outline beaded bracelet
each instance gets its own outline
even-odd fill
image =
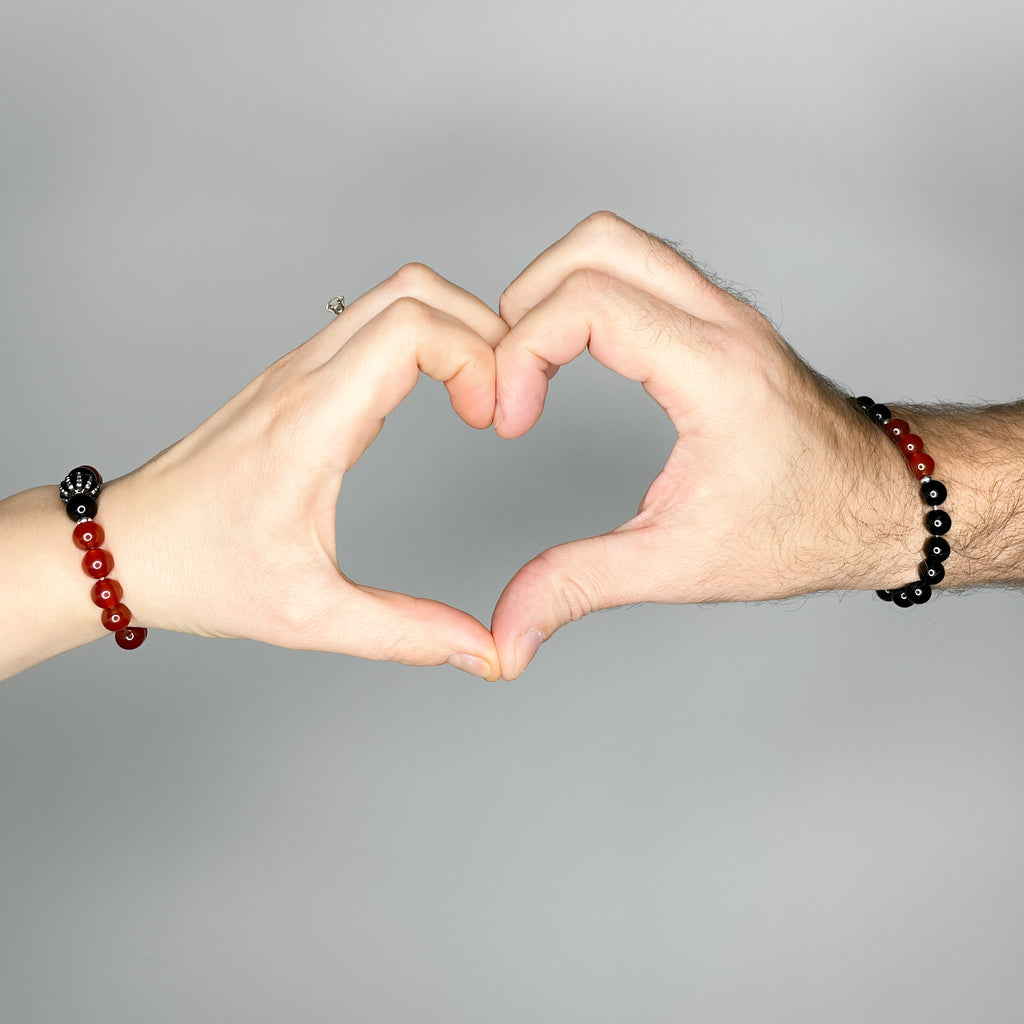
[[[927,602],[931,595],[931,587],[941,582],[945,574],[943,563],[950,555],[950,547],[944,536],[951,529],[952,521],[948,513],[940,507],[947,498],[947,487],[930,476],[934,469],[934,460],[925,452],[921,438],[911,433],[909,424],[902,420],[892,418],[891,412],[885,405],[877,404],[866,395],[856,398],[856,403],[891,439],[906,457],[909,467],[920,482],[920,494],[928,509],[923,522],[930,533],[923,547],[924,560],[919,564],[919,578],[899,588],[875,591],[878,597],[902,608]]]
[[[147,628],[130,626],[131,612],[121,601],[123,594],[121,584],[108,577],[115,563],[110,552],[102,548],[105,532],[94,519],[97,511],[97,501],[102,485],[100,474],[91,466],[79,466],[71,471],[59,485],[59,493],[68,515],[76,524],[72,535],[75,545],[85,552],[82,562],[84,572],[96,581],[92,588],[91,597],[94,604],[101,609],[101,621],[104,627],[114,633],[116,642],[122,649],[133,650],[142,645],[148,634]]]

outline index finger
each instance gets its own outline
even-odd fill
[[[494,350],[497,370],[495,428],[500,437],[515,438],[529,430],[541,415],[552,369],[567,363],[589,347],[591,355],[608,368],[641,384],[675,422],[686,407],[683,384],[699,373],[704,350],[718,329],[620,280],[594,270],[577,270],[519,320]]]
[[[343,454],[342,473],[352,466],[379,431],[384,419],[414,389],[421,372],[445,384],[455,411],[467,424],[482,429],[492,424],[495,393],[495,359],[490,343],[455,317],[412,298],[401,298],[386,308],[357,333],[316,373],[324,383],[323,395],[336,413],[337,433]]]
[[[512,327],[574,271],[587,268],[609,274],[698,317],[712,321],[725,317],[736,299],[712,283],[692,264],[664,241],[640,229],[612,213],[602,211],[589,216],[537,257],[502,294],[499,308],[502,318]]]

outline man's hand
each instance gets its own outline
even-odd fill
[[[891,587],[904,584],[921,557],[921,506],[903,462],[881,431],[798,358],[763,315],[711,282],[668,245],[608,213],[593,214],[534,261],[503,294],[499,312],[512,329],[497,345],[497,433],[504,438],[519,438],[539,419],[553,373],[586,349],[608,368],[639,382],[670,418],[679,435],[665,466],[644,497],[637,516],[608,534],[548,549],[523,567],[507,585],[493,613],[492,628],[506,678],[515,678],[554,630],[593,611],[636,602],[694,602],[780,598],[822,589]]]

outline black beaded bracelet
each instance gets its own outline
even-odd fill
[[[952,523],[951,517],[941,506],[947,498],[947,488],[930,475],[934,470],[934,460],[925,452],[921,438],[911,432],[909,424],[900,419],[893,418],[889,409],[866,396],[861,396],[854,401],[890,438],[906,457],[910,469],[920,482],[920,494],[928,510],[924,518],[924,524],[929,533],[923,549],[924,558],[919,567],[918,579],[899,588],[875,591],[879,598],[902,608],[927,602],[931,595],[931,588],[941,582],[945,575],[944,563],[950,553],[950,546],[943,536],[950,530]]]
[[[97,502],[103,481],[98,471],[90,466],[79,466],[69,472],[59,486],[59,493],[70,519],[76,523],[72,536],[74,544],[85,553],[82,560],[83,571],[95,581],[91,593],[92,602],[101,610],[101,621],[104,627],[114,633],[117,646],[127,650],[134,650],[144,642],[148,634],[147,629],[131,625],[131,612],[122,602],[123,593],[121,585],[110,577],[114,564],[113,555],[101,546],[105,540],[102,526],[95,521]]]

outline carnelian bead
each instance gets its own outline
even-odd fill
[[[117,604],[111,608],[105,609],[101,615],[101,621],[104,627],[110,631],[115,632],[128,626],[131,620],[131,613],[129,609],[122,604]]]
[[[921,452],[916,454],[909,459],[910,468],[919,480],[924,478],[930,476],[934,469],[934,461],[926,452]]]
[[[82,566],[86,574],[96,579],[101,579],[109,575],[113,568],[114,561],[110,552],[103,549],[88,550],[82,560]]]
[[[106,609],[111,608],[120,603],[123,593],[122,587],[116,580],[108,579],[102,579],[92,586],[91,599],[98,607]]]
[[[86,520],[79,523],[73,530],[73,540],[76,546],[82,550],[87,551],[98,548],[103,544],[105,537],[102,527],[94,521]]]
[[[148,634],[147,629],[142,627],[130,627],[118,630],[115,634],[115,640],[119,647],[128,650],[133,650],[139,647],[144,641]]]
[[[898,442],[900,449],[909,457],[923,451],[923,441],[919,436],[907,433],[903,435]]]
[[[884,430],[897,444],[903,436],[910,433],[910,428],[908,422],[895,418],[890,420],[886,425],[885,423]]]

